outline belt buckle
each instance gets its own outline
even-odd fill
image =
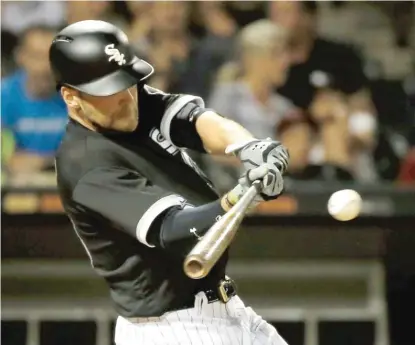
[[[230,299],[231,298],[227,295],[225,287],[226,282],[221,282],[218,288],[219,296],[222,302],[226,304]]]
[[[231,281],[226,280],[222,280],[219,284],[218,289],[218,293],[220,298],[222,302],[226,304],[231,298],[232,297],[228,296],[225,286],[227,285],[225,284],[232,284]]]

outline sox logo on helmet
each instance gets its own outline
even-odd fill
[[[121,54],[119,50],[115,48],[114,49],[114,44],[110,44],[105,47],[105,53],[110,56],[109,60],[107,61],[111,61],[113,60],[117,62],[120,66],[124,65],[126,62],[125,57],[124,59],[124,54]]]

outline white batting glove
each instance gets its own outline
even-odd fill
[[[255,139],[248,140],[244,142],[239,143],[228,146],[224,153],[229,154],[233,154],[239,158],[243,164],[245,171],[261,166],[262,164],[269,163],[273,165],[283,174],[288,167],[289,155],[288,150],[279,142],[268,138],[263,140]]]
[[[268,200],[274,199],[283,192],[283,178],[280,172],[272,165],[267,163],[250,170],[238,180],[238,185],[233,188],[226,196],[226,200],[230,207],[236,204],[248,190],[254,181],[258,180],[262,181],[262,192],[254,200],[251,205],[251,209],[253,209],[261,202]]]

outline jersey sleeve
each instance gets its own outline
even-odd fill
[[[92,170],[85,174],[77,184],[73,192],[73,200],[88,212],[93,214],[105,222],[112,224],[136,238],[142,243],[150,247],[155,246],[147,242],[147,237],[150,228],[156,218],[173,207],[184,206],[185,200],[180,196],[172,193],[150,184],[149,181],[138,173],[134,171],[123,168],[111,167],[113,168],[97,168]]]
[[[152,117],[156,121],[162,135],[175,146],[181,148],[186,148],[205,153],[202,141],[196,129],[196,118],[207,110],[204,108],[205,104],[202,98],[187,94],[170,94],[149,86],[145,84],[144,88],[147,98],[152,98],[152,104],[157,104],[157,109],[161,110],[160,118]]]

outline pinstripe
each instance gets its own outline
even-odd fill
[[[146,336],[146,341],[145,340],[144,344],[153,344],[151,345],[158,344],[154,341],[153,336],[153,332],[151,332],[153,327],[143,327],[143,330],[146,332],[144,333]],[[150,341],[149,343],[146,342]]]
[[[239,345],[241,345],[241,340],[236,331],[236,329],[240,331],[240,332],[244,332],[243,331],[242,327],[238,327],[235,325],[234,327],[230,327],[230,329],[231,329],[235,339],[234,344]]]
[[[168,338],[167,340],[165,336],[163,333],[163,324],[162,326],[163,321],[159,322],[156,322],[156,325],[158,329],[160,335],[163,340],[163,343],[167,343]]]
[[[143,343],[146,344],[154,344],[152,340],[151,339],[147,340],[147,334],[149,329],[148,329],[145,327],[141,327],[143,334]]]
[[[221,336],[221,332],[218,325],[218,317],[216,314],[215,309],[217,309],[219,305],[219,302],[215,302],[211,304],[210,303],[210,307],[212,312],[210,325],[209,327],[212,332],[210,333],[213,337],[214,343],[214,345],[219,344],[219,343],[223,345],[223,342]]]
[[[131,338],[135,339],[144,343],[145,335],[145,330],[141,327],[133,327],[132,332],[131,331],[131,326],[127,328],[130,329],[130,332],[126,333],[125,336],[124,342],[125,341],[127,345],[129,343],[129,339]]]
[[[198,330],[197,327],[196,323],[193,322],[193,318],[190,311],[189,310],[188,308],[186,311],[188,315],[188,319],[190,320],[190,323],[195,325],[196,332],[198,333],[198,340],[202,339],[201,338]],[[193,345],[193,342],[191,338],[192,338],[189,334],[188,337],[189,335],[190,344]],[[187,330],[186,331],[187,333]]]
[[[225,342],[226,345],[231,344],[232,344],[232,340],[230,336],[229,335],[229,328],[230,327],[226,326],[222,328],[223,330],[221,333],[221,340],[222,338]],[[219,307],[220,314],[219,316],[220,318],[225,320],[229,320],[228,315],[226,308],[226,304],[221,304],[220,302]],[[226,333],[226,336],[227,340],[224,340],[225,339],[224,337]]]
[[[180,344],[180,335],[178,338],[175,331],[176,327],[170,323],[170,321],[167,317],[166,319],[167,324],[168,322],[169,329],[172,334],[177,342],[177,344]],[[175,312],[170,315],[174,316],[173,315],[177,317],[178,320],[178,314],[179,313]]]
[[[261,330],[256,330],[258,331],[254,334],[253,343],[254,344],[258,345],[267,344],[274,345],[278,345],[278,342],[274,341],[276,340],[275,337],[270,337],[270,334],[267,334],[265,333]],[[282,345],[284,344],[279,344]]]
[[[230,329],[233,327],[225,327],[226,333],[229,340],[230,341],[229,344],[232,344],[233,343],[232,338],[232,336],[230,334]]]
[[[226,335],[227,341],[226,339],[225,344],[232,344],[232,339],[229,334],[229,328],[232,327],[233,326],[228,327],[224,327],[224,332],[222,332],[222,334],[224,337],[226,333]]]
[[[179,313],[177,313],[177,316],[179,321],[182,325],[185,333],[191,345],[192,345],[192,341],[191,336],[188,332],[186,328],[184,323],[181,320],[179,316]]]
[[[258,315],[251,309],[251,313],[253,314],[253,319],[259,320],[259,322],[256,326],[253,333],[254,337],[252,341],[253,345],[261,345],[265,344],[276,345],[288,345],[283,338],[282,338],[274,327],[263,319]]]
[[[195,325],[195,328],[198,335],[198,337],[202,344],[203,345],[203,336],[202,338],[198,328],[197,323],[198,322],[194,322],[193,317],[189,312],[191,323]]]
[[[208,325],[204,323],[203,318],[202,316],[201,321],[201,323],[205,326],[206,332],[209,336],[211,341],[211,344],[213,345],[215,344],[213,340],[212,335],[210,333]],[[205,308],[210,306],[208,305],[207,305],[204,307],[206,311],[207,308]]]
[[[224,345],[222,337],[222,334],[221,329],[217,320],[215,319],[221,319],[221,303],[217,302],[212,304],[213,310],[213,316],[212,323],[215,322],[217,331],[217,334],[221,344]],[[217,313],[215,313],[215,309],[217,309]],[[215,316],[215,314],[218,314],[218,316]]]
[[[234,329],[236,325],[232,327],[226,327],[226,331],[229,339],[231,341],[230,344],[240,345],[238,343],[238,339],[236,335]],[[227,315],[228,316],[232,317],[231,311],[230,310],[230,306],[227,305],[229,304],[225,304],[225,308]],[[233,336],[232,338],[231,333],[233,333],[234,338],[236,336],[236,342],[232,340]],[[231,331],[232,329],[232,332]]]
[[[205,297],[201,295],[200,298],[200,320],[202,325],[205,326],[203,322],[203,313],[206,308],[205,305],[205,301],[203,297]],[[205,337],[202,336],[201,338],[202,340],[202,344],[204,343]],[[203,334],[206,333],[208,332],[203,332]]]
[[[171,341],[178,345],[288,345],[273,326],[267,322],[250,308],[245,307],[242,301],[236,299],[224,305],[220,302],[208,303],[203,294],[196,299],[194,308],[170,313],[167,317],[157,318],[143,318],[135,324],[121,317],[117,319],[115,339],[116,345],[165,345]],[[204,327],[202,332],[199,328]]]

